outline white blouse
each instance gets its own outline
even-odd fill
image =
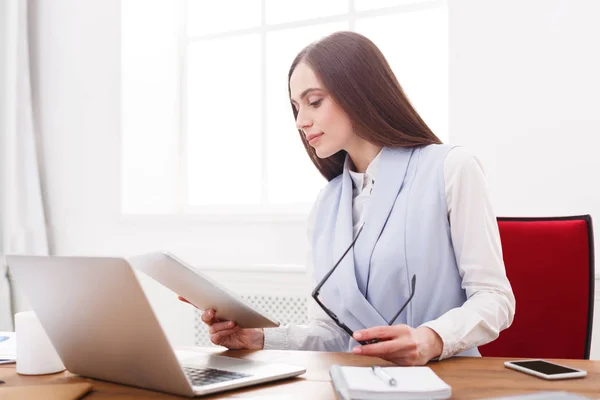
[[[449,151],[444,166],[445,190],[452,240],[459,272],[462,278],[462,288],[466,291],[467,301],[460,307],[450,310],[438,318],[423,324],[436,332],[443,340],[443,350],[439,359],[444,359],[470,348],[487,343],[497,338],[500,331],[511,325],[515,311],[515,300],[511,286],[506,276],[496,216],[493,212],[485,178],[481,165],[475,157],[462,147],[455,147]],[[332,351],[346,351],[349,336],[334,323],[320,308],[310,296],[315,281],[312,277],[312,254],[308,253],[307,267],[310,277],[308,317],[310,321],[305,325],[289,325],[264,330],[264,349],[276,349]],[[377,174],[379,155],[371,162],[365,173],[350,172],[353,183],[353,222],[355,235],[363,220]],[[316,216],[314,207],[308,222],[308,236],[311,241]],[[464,201],[467,197],[478,201]]]

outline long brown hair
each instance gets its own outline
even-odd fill
[[[334,33],[305,47],[295,58],[290,68],[288,76],[288,91],[291,98],[290,79],[297,65],[302,61],[311,67],[332,97],[348,116],[357,135],[366,140],[381,147],[413,147],[441,143],[440,139],[436,136],[418,114],[406,96],[382,53],[371,40],[355,32],[343,31]],[[313,148],[308,144],[303,133],[299,130],[301,140],[311,160],[325,178],[329,181],[342,173],[346,152],[342,151],[321,160]],[[292,109],[295,120],[298,113],[292,104]]]

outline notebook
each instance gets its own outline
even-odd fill
[[[339,399],[344,400],[369,399],[374,400],[403,399],[446,399],[450,397],[452,392],[451,387],[440,378],[428,367],[381,367],[385,374],[395,379],[397,385],[393,386],[372,372],[371,367],[358,367],[334,365],[330,369],[330,374],[334,388]]]
[[[16,337],[14,332],[0,332],[0,364],[9,363],[14,363],[16,360]]]

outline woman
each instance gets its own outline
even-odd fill
[[[309,221],[309,233],[313,253],[311,270],[315,284],[322,281],[341,256],[341,262],[323,284],[318,298],[323,307],[311,302],[309,309],[309,323],[270,329],[241,329],[232,322],[214,320],[214,310],[205,310],[201,319],[210,326],[211,342],[233,349],[298,349],[328,351],[352,351],[358,354],[381,357],[401,365],[422,365],[435,358],[442,359],[455,355],[479,355],[477,347],[493,340],[513,322],[515,300],[504,269],[498,229],[482,170],[476,159],[462,148],[443,145],[410,104],[381,52],[370,40],[354,32],[338,32],[309,45],[298,54],[289,70],[288,83],[291,105],[303,145],[314,164],[329,182],[319,195]],[[352,242],[353,249],[344,255]]]

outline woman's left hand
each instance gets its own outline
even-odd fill
[[[356,354],[379,357],[403,366],[408,366],[423,365],[433,358],[438,357],[442,352],[443,348],[443,344],[442,340],[438,334],[430,328],[426,327],[413,328],[407,325],[401,324],[392,326],[378,326],[354,332],[353,339],[364,341],[379,338],[381,342],[365,345],[359,345],[352,350]]]

